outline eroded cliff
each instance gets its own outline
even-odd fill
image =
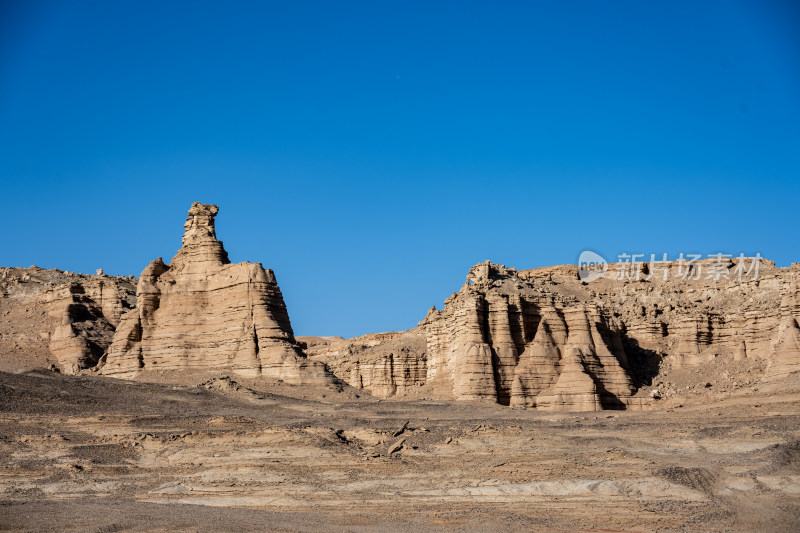
[[[473,266],[462,289],[447,299],[442,310],[432,309],[413,331],[310,343],[309,354],[326,362],[342,379],[377,396],[408,395],[496,402],[503,404],[557,410],[594,410],[610,408],[647,408],[657,399],[688,392],[697,387],[711,387],[708,376],[719,377],[717,391],[763,381],[775,381],[800,371],[800,341],[798,284],[800,265],[778,269],[768,260],[748,258],[700,261],[688,268],[680,262],[664,262],[651,273],[645,263],[635,275],[625,272],[626,265],[611,265],[606,275],[589,281],[582,280],[577,266],[560,266],[521,271],[488,262]],[[413,338],[424,338],[425,344],[407,342]],[[744,267],[750,268],[748,277],[740,275]]]
[[[95,366],[111,342],[122,313],[135,306],[135,280],[131,277],[120,277],[105,275],[100,271],[94,276],[32,266],[28,268],[0,268],[0,370],[15,371],[33,367],[52,367],[64,373],[72,374]]]

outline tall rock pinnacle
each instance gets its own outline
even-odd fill
[[[251,377],[267,376],[297,383],[326,382],[333,380],[324,365],[308,360],[296,344],[283,298],[273,272],[257,263],[231,264],[222,242],[217,240],[214,221],[219,209],[216,205],[195,203],[191,207],[184,227],[183,246],[168,265],[159,258],[151,262],[141,274],[137,290],[138,307],[124,315],[100,369],[103,374],[132,379],[147,371],[192,369],[233,371]]]
[[[215,217],[219,210],[218,206],[211,204],[202,204],[196,201],[189,210],[187,219],[184,225],[184,234],[182,238],[182,247],[173,259],[171,265],[182,270],[191,266],[190,270],[201,273],[205,271],[208,267],[229,264],[230,261],[221,241],[217,240],[215,228]]]

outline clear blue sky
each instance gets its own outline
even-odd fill
[[[594,249],[612,260],[618,253],[760,253],[784,266],[800,260],[798,217],[800,194],[800,9],[795,1],[645,2],[197,2],[0,0],[0,166],[3,236],[0,264],[137,275],[157,255],[169,260],[178,248],[186,211],[193,200],[221,205],[217,229],[233,261],[258,261],[276,271],[297,334],[344,335],[409,328],[461,285],[470,266],[487,258],[519,269],[575,262],[582,249]]]

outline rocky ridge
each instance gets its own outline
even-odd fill
[[[520,271],[487,261],[471,268],[463,287],[446,300],[442,309],[432,308],[416,328],[408,331],[372,334],[347,340],[335,337],[294,337],[285,304],[273,272],[257,263],[232,264],[215,230],[216,206],[194,203],[188,213],[181,248],[169,264],[158,258],[145,267],[134,292],[135,278],[77,274],[36,268],[0,268],[0,361],[5,371],[50,366],[68,374],[94,369],[105,375],[130,379],[152,377],[155,370],[181,373],[191,371],[231,372],[249,378],[268,377],[294,383],[332,383],[334,376],[373,396],[485,401],[524,408],[589,411],[612,408],[650,408],[656,401],[696,394],[715,386],[714,392],[781,380],[800,371],[800,264],[778,269],[768,260],[748,258],[721,258],[693,263],[671,262],[610,265],[604,276],[586,278],[577,266],[566,265]]]
[[[442,310],[432,309],[415,330],[309,344],[309,356],[326,361],[341,378],[380,397],[411,395],[496,402],[505,405],[560,410],[595,410],[609,408],[650,408],[655,400],[677,395],[672,379],[687,384],[686,374],[696,372],[716,376],[733,387],[779,379],[800,371],[800,336],[797,281],[800,276],[800,264],[777,269],[772,262],[760,259],[756,276],[742,277],[735,274],[742,267],[753,267],[753,258],[698,261],[691,273],[680,262],[664,262],[659,272],[649,272],[646,263],[639,275],[616,275],[628,266],[612,265],[606,275],[589,282],[582,280],[577,266],[559,266],[520,271],[486,261],[472,268],[462,289],[447,299]],[[425,338],[425,345],[407,342],[411,338]],[[390,386],[401,375],[403,387]],[[405,344],[407,352],[398,357],[399,346]],[[369,380],[361,377],[364,368],[368,368]],[[713,278],[702,273],[716,272]]]

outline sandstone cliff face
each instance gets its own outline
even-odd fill
[[[758,276],[739,279],[734,274],[710,280],[701,274],[688,279],[678,263],[667,263],[661,272],[617,280],[614,271],[621,265],[611,265],[606,276],[587,283],[580,280],[577,266],[560,266],[521,271],[488,262],[473,266],[462,289],[446,300],[443,310],[431,309],[418,328],[405,332],[309,342],[310,356],[327,362],[338,376],[355,386],[381,398],[394,395],[489,401],[507,405],[556,410],[594,410],[610,408],[645,408],[652,405],[650,385],[662,385],[658,396],[668,393],[675,375],[683,386],[694,383],[685,375],[718,376],[729,385],[777,380],[800,371],[800,265],[780,269],[762,259]],[[724,264],[725,272],[733,273],[739,264],[737,258]],[[696,265],[703,273],[712,267],[709,260]],[[426,342],[408,343],[412,337]]]
[[[335,375],[353,387],[376,397],[385,398],[393,396],[414,396],[421,392],[421,388],[426,382],[426,338],[417,329],[404,332],[395,332],[371,334],[346,340],[339,337],[298,337],[309,358],[323,362],[328,366]]]
[[[124,315],[100,369],[100,373],[121,378],[135,378],[151,370],[180,370],[184,369],[227,370],[251,377],[267,376],[294,383],[325,383],[333,379],[322,364],[307,360],[295,341],[284,301],[273,272],[256,263],[231,264],[221,242],[216,239],[214,220],[218,210],[217,206],[194,203],[191,208],[184,228],[183,245],[169,265],[159,258],[150,263],[141,274],[137,289],[138,308]]]
[[[659,276],[647,281],[620,281],[605,279],[590,283],[585,287],[588,297],[601,303],[604,314],[618,316],[624,336],[632,350],[650,355],[674,369],[698,366],[718,359],[731,360],[769,360],[782,367],[788,360],[775,350],[781,331],[791,329],[792,320],[798,316],[796,283],[800,273],[800,265],[777,269],[772,262],[762,260],[758,277],[739,280],[735,278],[715,280],[701,279],[690,281],[680,279],[673,270],[666,281]],[[731,261],[726,268],[734,269],[737,262]]]
[[[447,299],[442,310],[432,309],[418,327],[410,331],[366,335],[355,339],[315,338],[294,339],[286,307],[272,271],[250,263],[232,264],[214,231],[215,205],[193,204],[184,227],[183,245],[169,265],[156,258],[142,273],[134,294],[132,277],[90,276],[36,268],[0,268],[0,370],[16,371],[33,366],[55,366],[65,373],[76,373],[93,367],[100,357],[99,372],[116,377],[137,378],[152,370],[222,370],[250,377],[268,376],[294,383],[329,383],[334,379],[325,366],[355,388],[375,396],[478,400],[514,406],[558,410],[587,410],[650,407],[653,398],[675,396],[679,391],[714,386],[706,377],[718,375],[720,390],[800,376],[800,264],[781,269],[762,259],[757,277],[736,277],[743,264],[735,258],[716,265],[699,261],[691,271],[666,261],[658,273],[645,270],[637,277],[613,275],[622,265],[611,265],[606,276],[586,282],[579,279],[577,266],[560,266],[521,271],[488,262],[473,266],[462,289]],[[724,275],[712,279],[699,273],[715,269]]]
[[[546,284],[529,284],[512,269],[484,262],[473,268],[460,292],[450,297],[441,311],[432,309],[419,327],[427,336],[428,354],[427,379],[445,389],[452,388],[455,398],[494,401],[506,405],[510,404],[553,409],[592,410],[608,407],[622,407],[630,403],[635,390],[617,326],[594,305],[550,289]]]
[[[0,366],[3,370],[16,370],[32,366],[54,366],[62,372],[71,374],[94,367],[111,342],[115,328],[124,312],[135,305],[135,280],[131,277],[116,277],[101,274],[87,275],[31,267],[27,268],[0,268],[0,355],[2,359]]]
[[[48,312],[60,322],[51,335],[49,343],[49,351],[57,360],[61,372],[74,374],[82,370],[94,367],[111,343],[116,327],[120,321],[122,313],[131,308],[135,297],[132,293],[133,280],[126,280],[122,283],[114,278],[99,275],[85,282],[73,282],[54,291],[48,295]]]
[[[667,263],[666,272],[634,279],[614,279],[615,264],[607,276],[587,283],[580,281],[575,265],[520,271],[485,262],[473,268],[460,292],[448,298],[442,311],[432,310],[419,326],[428,339],[427,380],[451,387],[457,398],[496,400],[500,403],[552,409],[589,410],[618,407],[640,407],[645,400],[633,396],[639,386],[646,385],[655,374],[717,362],[768,360],[762,379],[778,379],[800,370],[800,336],[797,281],[800,276],[800,265],[780,269],[762,259],[758,276],[740,279],[736,276],[681,278],[678,263]],[[729,273],[735,270],[739,261],[730,259],[723,267]],[[711,260],[699,263],[699,269],[712,267]]]

